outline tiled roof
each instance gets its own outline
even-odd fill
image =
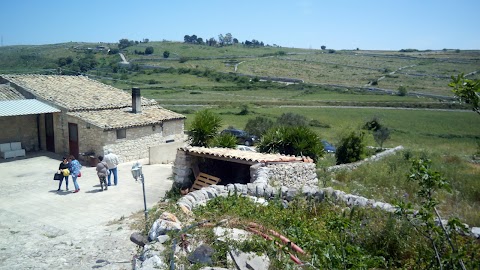
[[[16,90],[7,84],[0,84],[0,101],[11,100],[20,100],[27,99],[22,95]]]
[[[185,152],[194,154],[210,156],[221,158],[235,159],[252,163],[280,162],[304,162],[313,163],[313,160],[308,157],[303,157],[289,156],[278,154],[270,154],[248,151],[244,151],[235,149],[225,148],[214,148],[196,147],[191,146],[180,148]]]
[[[0,117],[7,116],[15,116],[37,114],[42,114],[49,113],[60,112],[60,110],[47,104],[35,99],[23,99],[21,100],[14,100],[0,101]]]
[[[84,111],[68,112],[68,115],[74,116],[80,118],[89,123],[107,130],[118,129],[130,127],[159,124],[166,120],[179,119],[185,119],[183,115],[164,109],[156,104],[152,106],[142,106],[142,113],[132,113],[130,107],[119,109],[115,109],[92,111]]]
[[[84,110],[109,109],[130,107],[132,102],[131,95],[127,92],[96,81],[84,76],[45,75],[0,75],[3,78],[27,90],[36,96],[44,100],[49,101],[71,111]],[[142,105],[150,105],[157,104],[156,101],[142,98]]]

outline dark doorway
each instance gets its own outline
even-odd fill
[[[45,115],[45,120],[46,140],[46,150],[51,152],[55,152],[55,145],[54,132],[53,115],[52,113],[48,113],[46,114]]]
[[[74,123],[68,123],[69,137],[69,148],[70,154],[74,156],[77,160],[79,156],[78,134],[78,125]]]

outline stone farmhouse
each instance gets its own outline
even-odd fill
[[[175,142],[179,143],[185,141],[184,128],[185,116],[160,107],[156,101],[143,98],[140,94],[140,89],[133,87],[131,95],[123,90],[112,87],[83,76],[41,75],[0,75],[0,143],[21,142],[22,148],[28,152],[33,151],[44,150],[61,154],[72,154],[81,160],[88,162],[89,157],[103,155],[106,149],[110,149],[119,156],[122,162],[149,158],[149,152],[151,148]]]

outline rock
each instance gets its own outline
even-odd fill
[[[302,194],[307,197],[313,197],[314,195],[318,190],[319,189],[315,186],[309,186],[305,185],[307,186],[303,186],[302,190]]]
[[[157,241],[161,244],[162,244],[169,240],[171,238],[167,235],[161,235],[157,237]]]
[[[475,238],[480,239],[480,227],[472,227],[471,230],[472,234]]]
[[[147,258],[142,264],[141,269],[165,269],[167,266],[158,255],[154,255],[154,256]]]
[[[235,249],[230,251],[229,252],[229,253],[231,257],[234,261],[236,266],[241,270],[260,270],[269,269],[270,263],[268,256],[264,255],[259,256],[255,253],[253,252],[245,253]]]
[[[256,184],[256,188],[255,195],[257,197],[263,197],[265,194],[265,186],[267,185],[263,184]]]
[[[213,263],[211,256],[215,253],[213,252],[215,252],[213,248],[206,244],[202,244],[191,253],[189,255],[187,258],[191,263],[199,263],[203,264],[212,265]]]
[[[256,194],[255,195],[256,191],[256,184],[252,183],[247,183],[247,193],[250,195],[255,196]]]
[[[273,195],[275,194],[274,191],[273,187],[272,187],[268,185],[266,185],[264,191],[265,189],[265,194],[264,194],[267,199],[275,196]]]
[[[318,190],[314,195],[315,200],[318,202],[323,202],[323,201],[325,198],[325,192],[322,190]]]
[[[178,222],[173,222],[169,220],[165,220],[160,218],[155,221],[150,230],[148,235],[148,239],[149,241],[153,241],[155,239],[160,235],[164,235],[165,234],[169,231],[176,230],[181,230],[181,224]]]
[[[244,241],[251,237],[252,233],[240,229],[234,228],[233,229],[229,228],[219,227],[215,227],[213,230],[214,234],[216,235],[218,240],[225,242],[226,242],[227,239],[231,240],[240,241]]]
[[[188,194],[194,197],[197,205],[200,201],[206,200],[206,199],[202,192],[198,190],[194,191]]]
[[[227,190],[230,194],[234,194],[235,192],[235,188],[234,184],[227,184],[226,188]]]
[[[139,246],[143,247],[144,246],[149,242],[147,238],[143,235],[137,232],[135,232],[131,234],[130,239],[131,241]]]
[[[247,189],[246,185],[240,184],[234,184],[235,189],[238,194],[246,195],[247,193]]]
[[[298,193],[298,190],[295,188],[289,188],[287,192],[286,193],[285,199],[288,201],[292,201]]]

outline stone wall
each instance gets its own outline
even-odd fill
[[[21,142],[22,148],[27,151],[31,151],[38,150],[40,147],[38,143],[37,122],[37,115],[26,115],[24,116],[16,116],[0,117],[0,143]]]
[[[258,164],[251,166],[251,182],[258,183],[266,183],[272,186],[285,186],[299,188],[309,182],[317,183],[316,167],[315,163],[293,162],[288,162],[284,163],[270,163],[266,165]]]
[[[195,157],[188,155],[182,150],[177,150],[176,158],[175,159],[173,169],[174,180],[174,184],[180,186],[188,186],[191,184],[189,178],[192,173],[191,169],[192,165],[192,161],[193,163],[195,159]]]
[[[315,163],[293,162],[287,162],[283,163],[260,163],[250,166],[250,183],[261,184],[267,184],[273,186],[285,186],[299,188],[308,183],[316,183],[318,182]],[[198,157],[188,155],[182,150],[178,150],[174,165],[174,182],[182,186],[190,185],[190,178],[192,163],[197,162]]]
[[[163,126],[157,125],[153,129],[153,126],[147,126],[127,129],[127,139],[116,139],[116,131],[108,131],[107,139],[107,143],[103,149],[112,149],[122,160],[122,162],[149,158],[149,148],[163,144],[167,142],[177,142],[184,141],[183,124],[183,120],[176,120],[172,121],[163,122]],[[115,144],[107,144],[112,142]]]

